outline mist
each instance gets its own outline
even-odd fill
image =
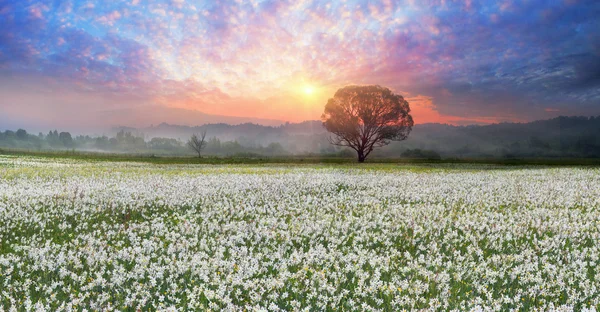
[[[268,126],[251,123],[243,123],[234,125],[223,123],[187,126],[162,123],[141,128],[129,127],[115,127],[100,135],[93,135],[57,130],[38,133],[24,129],[16,129],[0,132],[0,148],[32,151],[63,150],[95,152],[182,156],[191,156],[195,153],[185,145],[192,134],[206,132],[207,144],[203,154],[208,156],[225,157],[249,157],[258,156],[275,157],[313,155],[335,157],[355,157],[355,151],[330,144],[327,132],[320,121],[306,121],[301,123],[287,123],[277,126]],[[470,158],[541,158],[568,157],[575,158],[600,157],[600,117],[563,117],[526,123],[504,123],[485,125],[458,126],[434,123],[415,125],[407,140],[400,142],[394,142],[373,152],[373,158],[423,158],[427,159]]]

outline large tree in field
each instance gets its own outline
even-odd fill
[[[376,85],[372,86],[347,86],[338,90],[332,98],[328,100],[321,118],[326,129],[334,135],[329,139],[333,145],[350,147],[358,153],[358,162],[363,162],[375,148],[387,145],[392,141],[400,141],[407,138],[413,126],[413,120],[410,114],[409,103],[401,96],[393,93],[390,89]]]

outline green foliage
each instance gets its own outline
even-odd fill
[[[157,164],[348,164],[357,165],[353,154],[345,154],[348,152],[342,152],[338,154],[324,155],[294,155],[271,157],[248,153],[244,154],[240,153],[227,156],[210,156],[202,158],[187,156],[175,156],[138,153],[105,153],[64,150],[53,151],[47,150],[40,151],[34,150],[12,149],[0,148],[0,155],[27,156],[44,157],[50,159],[71,159],[94,162],[112,161],[117,162],[137,162]],[[596,158],[533,158],[511,159],[489,158],[446,158],[442,160],[418,158],[373,158],[364,165],[369,169],[371,166],[407,164],[422,166],[429,166],[439,164],[467,164],[513,166],[532,165],[540,167],[545,166],[600,166],[600,159]]]
[[[415,150],[408,149],[402,153],[401,156],[404,157],[409,158],[426,159],[437,160],[441,159],[441,157],[437,152],[429,150],[413,149]]]
[[[73,147],[74,143],[70,133],[68,132],[61,132],[59,135],[59,139],[63,146],[67,148],[69,148]]]

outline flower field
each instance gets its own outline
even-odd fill
[[[0,311],[123,311],[167,310],[284,311],[515,310],[595,310],[600,304],[600,168],[509,167],[477,165],[333,165],[255,165],[162,165],[0,156]]]

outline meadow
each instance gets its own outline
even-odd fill
[[[399,311],[404,310],[459,311],[556,310],[569,311],[596,310],[600,305],[600,171],[598,167],[511,166],[487,164],[182,164],[14,155],[0,155],[0,311],[209,311]]]

